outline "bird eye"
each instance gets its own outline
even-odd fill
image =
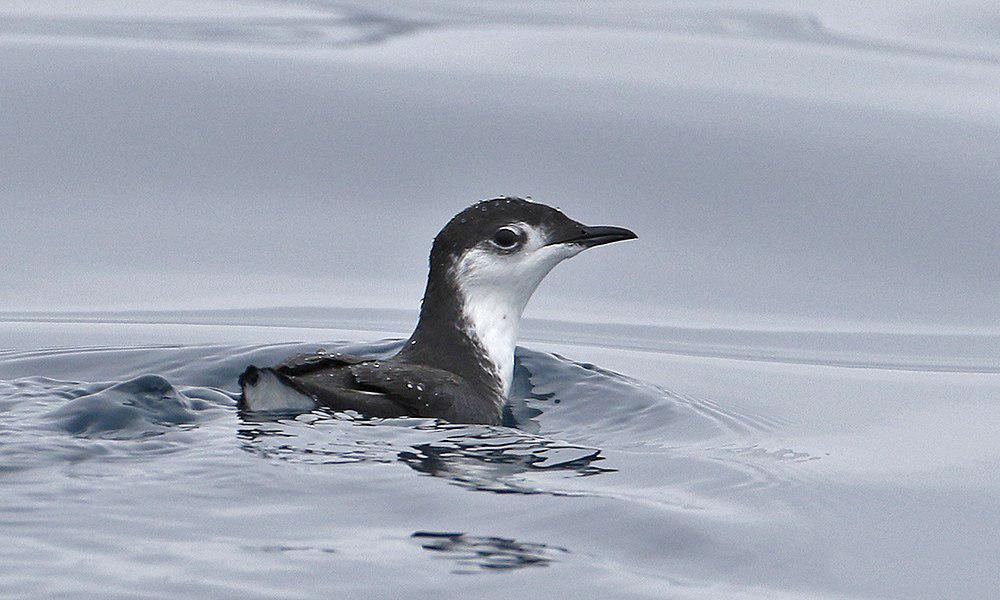
[[[492,239],[493,243],[500,248],[508,250],[514,248],[520,241],[520,233],[516,230],[510,227],[502,227],[496,231]]]

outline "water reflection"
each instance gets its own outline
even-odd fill
[[[566,492],[546,488],[520,475],[536,471],[558,471],[578,476],[588,476],[615,471],[595,464],[603,459],[598,449],[573,445],[512,433],[486,434],[450,437],[435,443],[418,444],[398,455],[399,460],[419,472],[448,479],[455,483],[475,490],[502,493],[566,495]]]
[[[474,536],[458,533],[417,531],[410,536],[424,548],[440,557],[455,561],[459,567],[451,572],[458,574],[471,574],[487,571],[511,571],[529,567],[545,567],[556,561],[559,555],[569,553],[565,548],[549,546],[539,543],[520,542],[510,538]]]
[[[500,493],[568,495],[553,480],[594,475],[615,471],[597,464],[604,459],[599,449],[562,442],[504,427],[454,425],[428,419],[369,419],[348,413],[316,412],[289,417],[244,414],[237,434],[242,449],[264,458],[306,464],[383,463],[400,462],[421,473],[446,479],[453,483],[473,490]]]

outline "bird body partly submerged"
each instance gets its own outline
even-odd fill
[[[344,354],[297,355],[270,369],[251,366],[240,377],[243,407],[250,410],[309,411],[317,405],[340,411],[353,410],[372,417],[416,416],[438,418],[455,423],[501,424],[503,406],[513,378],[514,352],[522,310],[539,283],[555,265],[589,247],[636,237],[630,230],[614,227],[589,227],[573,221],[554,208],[515,198],[501,198],[481,202],[457,214],[435,238],[430,257],[430,271],[417,326],[398,354],[386,360],[368,360]]]
[[[450,422],[500,424],[503,398],[494,393],[482,398],[478,389],[453,373],[432,367],[408,363],[396,356],[385,360],[366,360],[343,354],[295,356],[272,368],[249,367],[240,378],[245,405],[256,410],[310,410],[318,405],[337,411],[353,410],[368,416],[384,418],[406,416],[439,418]]]

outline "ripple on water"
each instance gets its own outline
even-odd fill
[[[762,418],[726,409],[711,401],[680,394],[586,363],[578,363],[556,355],[520,349],[513,392],[516,407],[518,398],[536,414],[545,414],[545,430],[575,441],[603,447],[634,450],[644,448],[655,450],[764,431],[774,427],[774,423]]]
[[[227,414],[226,409],[235,406],[234,398],[221,391],[202,387],[175,386],[161,376],[145,375],[117,383],[107,382],[88,383],[33,377],[4,381],[0,387],[0,454],[3,471],[12,472],[66,462],[73,463],[93,459],[138,459],[183,449],[186,444],[183,434],[205,422]]]
[[[242,449],[266,459],[313,465],[356,463],[400,463],[424,475],[437,477],[470,489],[500,493],[567,495],[585,493],[586,486],[568,485],[567,480],[605,474],[621,467],[606,453],[621,451],[663,452],[682,447],[721,448],[723,459],[737,465],[760,454],[733,452],[733,435],[765,430],[774,424],[724,409],[711,402],[682,396],[586,363],[576,363],[555,355],[519,349],[511,402],[507,414],[508,427],[457,425],[426,419],[366,419],[357,414],[316,411],[298,416],[239,413],[235,438]],[[101,456],[139,457],[174,451],[194,442],[181,434],[234,411],[235,381],[247,364],[274,364],[290,354],[319,351],[316,344],[276,344],[252,346],[202,346],[65,350],[9,354],[0,360],[0,367],[16,371],[41,368],[53,374],[83,375],[91,370],[121,381],[85,383],[31,377],[6,381],[0,389],[0,431],[13,432],[1,448],[7,470],[59,460],[74,461]],[[380,358],[396,351],[401,341],[388,341],[371,344],[326,344],[324,348]],[[744,481],[761,481],[758,465],[741,468]],[[129,447],[114,443],[133,442]]]
[[[236,407],[236,379],[248,363],[272,364],[291,354],[318,351],[318,344],[275,344],[271,345],[117,348],[11,353],[0,357],[0,410],[0,474],[30,509],[22,514],[0,507],[6,522],[19,529],[22,542],[51,534],[71,559],[77,545],[105,541],[105,557],[131,565],[130,538],[138,532],[153,546],[189,549],[176,536],[199,538],[206,526],[224,533],[207,541],[213,552],[243,551],[249,561],[296,569],[329,569],[331,560],[405,563],[421,552],[461,574],[517,571],[557,565],[568,570],[598,564],[618,551],[593,540],[621,536],[624,544],[659,552],[668,536],[674,557],[685,551],[730,553],[728,541],[714,541],[721,523],[742,525],[760,516],[733,499],[738,494],[763,496],[763,512],[780,496],[772,488],[810,457],[753,443],[753,434],[776,426],[772,422],[731,411],[709,401],[686,397],[591,365],[519,348],[508,422],[515,427],[450,424],[426,418],[370,419],[357,414],[317,410],[296,416],[240,412]],[[396,351],[399,340],[370,344],[323,344],[324,349],[377,357]],[[122,523],[120,552],[101,528],[112,512]],[[481,508],[501,502],[511,521],[499,521]],[[344,507],[331,509],[325,503],[343,493]],[[42,373],[57,378],[12,377],[8,374]],[[617,515],[606,522],[590,523],[596,514]],[[369,532],[358,534],[356,522],[371,523]],[[180,494],[158,503],[157,498],[181,488]],[[34,572],[36,561],[24,565],[19,572]],[[256,530],[257,518],[270,527]]]
[[[181,427],[195,424],[202,420],[205,412],[229,403],[231,399],[222,393],[209,390],[202,390],[189,396],[180,391],[164,378],[154,375],[144,375],[73,399],[46,414],[46,418],[55,426],[74,436],[116,439],[137,439],[161,434],[175,427]]]

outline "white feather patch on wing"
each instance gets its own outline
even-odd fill
[[[271,372],[267,370],[260,370],[255,384],[247,385],[243,388],[244,399],[247,409],[254,411],[273,412],[311,411],[315,406],[315,401],[310,397],[284,384]]]

